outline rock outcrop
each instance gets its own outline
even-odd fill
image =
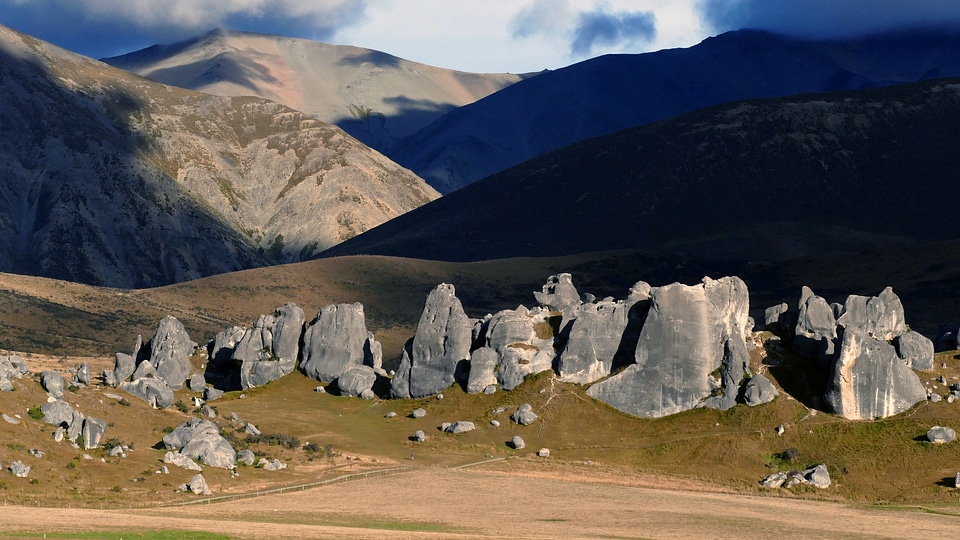
[[[398,398],[418,398],[437,393],[451,386],[454,382],[458,364],[467,361],[470,357],[473,323],[466,315],[452,285],[442,283],[429,294],[415,335],[401,360],[397,373],[391,384],[391,396]]]
[[[169,407],[174,404],[174,396],[173,391],[166,383],[163,379],[148,377],[142,377],[130,382],[125,382],[120,384],[119,388],[124,391],[146,402],[156,409],[163,409]]]
[[[518,407],[518,408],[510,417],[512,421],[520,425],[531,425],[538,419],[538,415],[533,410],[531,404],[525,403]]]
[[[260,315],[250,329],[234,326],[221,331],[207,347],[210,360],[205,376],[217,387],[224,390],[243,389],[261,386],[289,374],[295,369],[300,353],[300,342],[303,332],[305,317],[303,310],[293,303],[288,303],[267,314]]]
[[[828,368],[829,364],[835,353],[837,338],[837,323],[833,309],[823,297],[815,295],[809,287],[803,286],[801,294],[798,317],[794,331],[793,345],[800,355],[816,361],[821,368]]]
[[[870,297],[855,295],[848,296],[844,305],[842,314],[836,321],[838,326],[847,329],[855,327],[872,338],[884,341],[889,341],[907,332],[903,305],[899,298],[893,291],[891,287],[887,287],[878,296]]]
[[[28,373],[29,369],[25,361],[17,355],[5,356],[0,355],[0,391],[8,392],[13,390],[12,380],[22,378],[24,374]]]
[[[493,379],[506,390],[511,390],[523,382],[524,378],[529,375],[551,370],[556,353],[554,346],[554,331],[550,323],[551,313],[541,308],[530,310],[521,305],[515,310],[503,310],[487,318],[477,326],[475,342],[482,343],[485,348],[493,350],[498,355],[493,370]],[[490,381],[491,377],[490,371],[483,371],[475,377],[475,388],[480,380]],[[482,364],[478,367],[484,370],[489,369],[487,364]],[[474,366],[469,364],[471,373]],[[467,380],[469,387],[469,374]]]
[[[107,428],[107,421],[100,419],[91,417],[87,417],[83,419],[82,430],[82,437],[84,449],[91,449],[99,447]]]
[[[563,273],[550,276],[542,287],[541,292],[535,292],[534,294],[537,301],[540,305],[551,311],[561,312],[570,307],[574,307],[580,304],[581,301],[580,296],[572,282],[572,276],[568,273]]]
[[[363,306],[359,303],[349,304],[328,305],[322,308],[306,330],[303,339],[304,344],[303,357],[300,368],[305,375],[322,382],[332,382],[352,368],[364,365],[374,367],[373,348],[379,349],[379,343],[375,346],[370,343],[371,337],[366,328]]]
[[[179,449],[181,454],[189,458],[210,466],[222,468],[232,468],[236,466],[237,454],[230,444],[220,433],[219,427],[214,423],[208,420],[194,418],[179,426],[172,432],[164,436],[162,440],[163,446],[169,450]]]
[[[64,386],[64,381],[62,376],[58,372],[51,370],[46,370],[40,373],[40,382],[43,389],[51,396],[57,399],[63,398]]]
[[[920,371],[928,371],[933,369],[934,365],[934,345],[933,341],[919,333],[914,331],[908,331],[893,339],[893,344],[899,357],[912,369]]]
[[[956,431],[952,428],[941,426],[935,426],[927,431],[926,436],[927,440],[936,444],[943,444],[951,442],[956,439]]]
[[[751,377],[744,387],[744,403],[751,407],[772,402],[779,394],[779,392],[770,380],[763,375],[758,374]]]
[[[883,418],[903,412],[919,402],[926,400],[926,392],[917,375],[898,358],[892,345],[873,338],[857,327],[851,326],[844,330],[842,345],[830,373],[828,387],[824,397],[827,405],[834,413],[848,419],[857,420]]]
[[[377,375],[372,367],[363,365],[352,367],[340,375],[336,380],[336,384],[340,391],[342,396],[353,397],[359,397],[365,391],[371,391],[377,379]]]
[[[171,316],[165,316],[159,323],[156,334],[150,341],[150,355],[149,360],[160,378],[162,378],[171,389],[176,390],[182,388],[185,380],[189,377],[193,370],[189,360],[197,344],[192,341],[180,321]]]

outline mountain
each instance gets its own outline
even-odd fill
[[[602,56],[525,80],[470,105],[456,109],[402,141],[387,155],[415,172],[444,194],[541,154],[587,138],[670,118],[696,109],[738,100],[850,89],[863,89],[945,76],[960,76],[960,32],[938,31],[901,33],[844,41],[807,41],[759,31],[743,30],[712,37],[691,48],[666,50],[646,54]]]
[[[576,143],[479,181],[324,252],[323,256],[365,253],[454,261],[480,260],[518,256],[541,256],[629,248],[681,253],[696,258],[757,261],[875,249],[885,250],[912,243],[956,239],[960,221],[951,197],[960,163],[960,80],[944,79],[876,89],[741,102],[692,112],[669,120]]]
[[[117,287],[155,286],[217,273],[301,259],[438,197],[437,193],[415,176],[336,128],[282,105],[264,99],[217,97],[163,85],[55,47],[0,25],[0,270]]]
[[[258,96],[278,102],[340,127],[356,138],[377,149],[384,150],[453,109],[472,102],[521,80],[525,76],[509,74],[477,74],[444,69],[409,61],[378,51],[349,46],[332,45],[303,39],[221,30],[215,30],[201,37],[170,45],[158,45],[124,55],[102,60],[107,63],[163,83],[222,96]]]

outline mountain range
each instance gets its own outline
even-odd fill
[[[0,270],[117,287],[139,287],[161,285],[207,275],[302,259],[435,198],[439,195],[416,176],[331,125],[274,102],[254,97],[219,97],[163,85],[58,48],[0,26],[0,249]]]

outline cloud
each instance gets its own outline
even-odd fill
[[[600,10],[592,12],[580,13],[574,33],[574,37],[571,46],[571,52],[575,55],[590,55],[596,46],[615,46],[623,44],[632,44],[652,41],[656,36],[656,20],[654,14],[650,12],[624,13],[609,13]]]
[[[540,35],[552,37],[562,37],[569,42],[570,56],[575,57],[583,57],[591,55],[597,48],[616,49],[635,47],[653,41],[657,33],[655,16],[652,12],[642,11],[611,11],[604,2],[596,5],[590,10],[574,10],[567,0],[536,0],[517,13],[511,21],[512,37],[523,39]]]
[[[716,32],[745,28],[761,29],[792,35],[816,38],[849,37],[892,30],[930,26],[960,26],[960,2],[954,0],[707,0],[701,0],[697,7],[705,25]]]

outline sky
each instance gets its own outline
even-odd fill
[[[118,55],[156,44],[188,39],[217,28],[275,34],[380,50],[410,60],[461,71],[522,73],[558,68],[605,53],[637,53],[691,46],[712,35],[741,28],[758,28],[802,37],[823,38],[846,37],[906,27],[937,25],[960,26],[960,0],[0,0],[0,23],[81,54],[95,58]]]

